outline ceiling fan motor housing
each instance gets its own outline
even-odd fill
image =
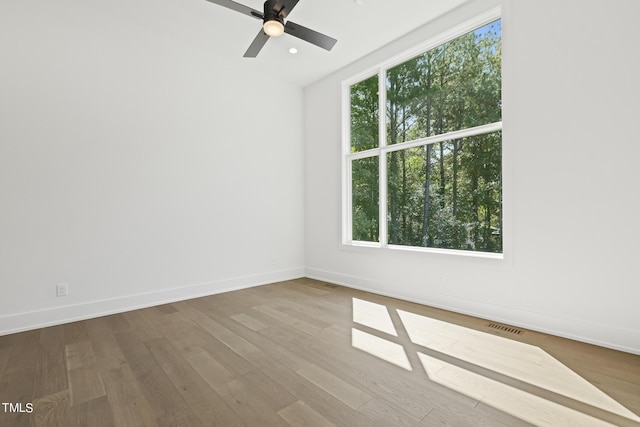
[[[279,5],[278,0],[267,0],[264,4],[264,23],[274,20],[279,22],[284,25],[285,12],[284,11],[284,6]]]

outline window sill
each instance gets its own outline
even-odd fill
[[[476,251],[459,250],[422,247],[405,246],[399,245],[381,245],[380,243],[372,242],[353,241],[351,242],[343,242],[341,245],[341,249],[351,251],[360,251],[363,247],[365,251],[368,249],[380,249],[388,251],[410,252],[419,253],[425,253],[452,256],[457,256],[488,259],[503,260],[505,255],[502,253],[492,253]]]

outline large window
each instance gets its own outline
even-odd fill
[[[479,254],[501,254],[503,249],[502,200],[501,24],[498,12],[492,12],[472,23],[468,23],[417,52],[383,65],[365,75],[345,83],[343,98],[345,103],[343,243],[355,245],[454,251]]]

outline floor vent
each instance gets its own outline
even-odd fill
[[[520,329],[510,326],[495,323],[491,323],[487,325],[491,328],[519,335],[523,333],[524,331]]]

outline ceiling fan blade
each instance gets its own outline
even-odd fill
[[[291,12],[298,2],[300,0],[278,0],[278,1],[284,8],[283,13],[282,11],[283,18],[286,18],[290,12]]]
[[[243,56],[243,57],[248,58],[255,58],[263,47],[270,37],[261,30],[260,31],[251,44]]]
[[[262,12],[256,10],[251,8],[235,2],[231,0],[206,0],[210,2],[244,14],[260,20],[264,18]]]
[[[329,51],[333,48],[337,41],[336,39],[310,29],[298,24],[288,21],[285,26],[285,33],[289,34],[313,44]]]

